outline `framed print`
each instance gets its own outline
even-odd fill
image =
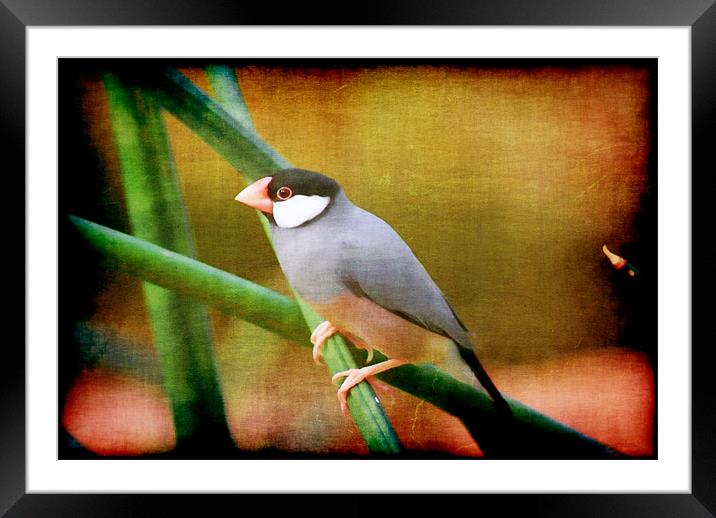
[[[470,11],[434,16],[416,9],[366,22],[394,24],[470,23],[476,26],[370,27],[309,27],[129,27],[165,23],[167,10],[95,10],[37,10],[7,2],[6,68],[27,73],[5,85],[10,149],[27,168],[27,374],[7,377],[27,392],[8,386],[4,414],[26,423],[3,456],[9,517],[36,513],[38,509],[92,509],[102,497],[70,493],[117,493],[115,509],[133,512],[142,501],[131,493],[359,492],[364,493],[534,493],[520,502],[549,514],[608,506],[627,516],[636,505],[654,515],[707,516],[712,504],[708,360],[703,346],[691,338],[691,224],[702,222],[691,208],[691,156],[698,172],[713,134],[713,5],[652,9],[644,20],[637,2],[614,13],[571,5],[560,12],[522,11],[509,20],[534,27],[477,27],[504,24],[510,13]],[[205,9],[192,23],[228,23],[225,11]],[[188,14],[177,8],[171,23],[186,24]],[[235,24],[266,20],[253,13]],[[408,346],[422,343],[427,361]]]

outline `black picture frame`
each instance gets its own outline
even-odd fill
[[[513,0],[474,2],[467,0],[445,4],[438,1],[361,3],[359,8],[336,3],[330,8],[312,8],[301,2],[278,9],[274,4],[199,0],[33,0],[0,0],[0,115],[5,192],[20,200],[17,189],[24,193],[25,135],[25,31],[28,26],[51,25],[268,25],[298,24],[323,25],[504,25],[645,26],[691,26],[692,64],[692,237],[707,236],[712,232],[705,201],[711,191],[708,181],[716,169],[712,149],[716,140],[716,5],[713,0],[629,0],[615,1],[556,0],[546,1]],[[692,265],[683,265],[699,278],[692,288],[692,492],[687,494],[495,495],[473,495],[469,504],[474,509],[495,505],[502,514],[528,513],[539,516],[597,516],[704,517],[716,514],[716,450],[713,395],[716,391],[710,358],[712,340],[706,328],[707,306],[694,303],[710,292],[714,284],[708,270],[716,265],[707,239],[692,240]],[[161,504],[162,517],[186,506],[185,496],[25,494],[25,354],[18,340],[5,342],[0,381],[0,516],[152,516],[151,506]],[[16,223],[19,208],[5,215],[11,243],[20,242],[20,226]],[[281,500],[261,498],[262,514],[281,504]],[[24,304],[12,303],[6,316],[8,324],[16,321],[12,312],[24,310]],[[412,497],[411,501],[428,510],[422,497]],[[22,258],[12,254],[13,261],[27,263],[23,252]],[[307,512],[315,506],[301,498]],[[292,513],[304,511],[294,506]]]

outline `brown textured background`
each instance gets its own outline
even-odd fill
[[[334,176],[357,204],[387,220],[411,246],[468,326],[476,332],[480,355],[498,385],[511,396],[627,453],[646,456],[652,451],[653,374],[646,356],[620,343],[624,315],[601,247],[605,242],[614,251],[641,238],[636,223],[648,185],[650,88],[648,68],[636,65],[496,67],[435,66],[310,67],[263,65],[236,68],[257,132],[293,164]],[[212,312],[227,413],[237,446],[250,450],[266,447],[309,452],[365,452],[357,431],[341,414],[326,370],[311,363],[310,350],[286,343],[246,323]],[[93,296],[95,310],[87,322],[77,323],[129,340],[123,353],[115,352],[75,380],[62,419],[70,432],[95,451],[118,454],[157,451],[172,447],[171,418],[156,381],[149,325],[141,311],[142,301],[138,281],[108,271],[104,285]],[[200,260],[288,294],[280,269],[252,211],[232,200],[244,184],[233,169],[178,121],[165,116]],[[480,451],[455,419],[390,387],[380,396],[405,446],[478,456]],[[88,76],[77,81],[86,131],[104,169],[102,203],[121,213],[123,199],[101,83]],[[211,90],[201,68],[182,70],[206,92]],[[117,366],[142,362],[143,382]]]

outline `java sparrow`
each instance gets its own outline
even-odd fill
[[[346,413],[348,391],[366,378],[403,364],[427,361],[438,363],[457,352],[492,398],[498,411],[510,413],[509,407],[477,358],[467,329],[423,266],[400,236],[383,220],[353,204],[336,181],[319,173],[294,168],[282,170],[249,185],[236,196],[236,200],[261,211],[269,221],[276,255],[289,282],[312,309],[326,320],[315,329],[311,337],[314,361],[319,362],[321,348],[329,337],[338,331],[357,346],[369,350],[368,363],[372,357],[372,347],[377,348],[389,357],[387,361],[334,374],[333,379],[346,378],[338,391],[342,412]]]

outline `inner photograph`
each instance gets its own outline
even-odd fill
[[[657,60],[653,59],[78,59],[59,59],[59,356],[58,443],[60,459],[642,459],[658,458],[656,421],[657,325]]]

